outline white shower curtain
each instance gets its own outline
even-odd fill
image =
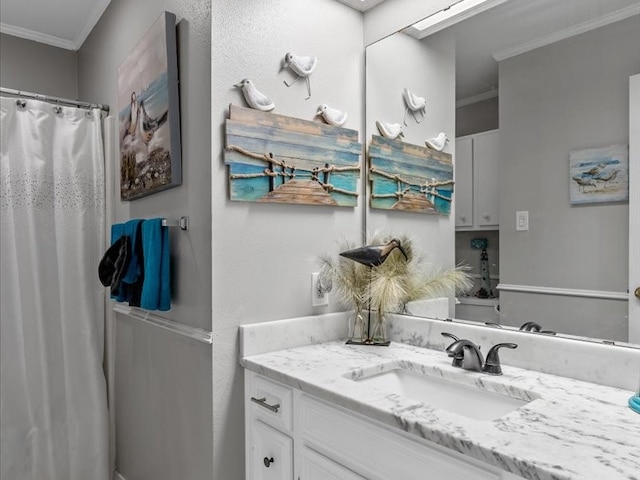
[[[100,111],[60,107],[45,102],[2,97],[0,116],[0,270],[1,315],[0,325],[0,480],[107,480],[109,472],[107,400],[102,362],[103,354],[104,290],[97,277],[97,266],[104,249],[104,170]]]

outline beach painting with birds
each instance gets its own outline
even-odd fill
[[[372,208],[441,215],[450,215],[454,189],[452,156],[437,150],[379,136],[373,134],[369,149],[369,177],[371,185],[370,204]]]
[[[569,155],[569,191],[571,204],[607,203],[612,202],[628,202],[629,196],[629,149],[627,145],[612,145],[604,147],[571,151]]]
[[[132,200],[182,184],[180,125],[176,34],[176,16],[164,11],[142,37],[118,68],[118,110],[120,157],[120,191],[122,200]]]
[[[226,121],[224,160],[228,168],[230,199],[236,201],[299,204],[344,207],[352,207],[357,205],[361,166],[360,161],[362,146],[358,139],[358,131],[317,121],[306,120],[230,104],[229,117]]]

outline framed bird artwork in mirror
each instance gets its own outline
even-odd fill
[[[580,204],[618,202],[629,202],[629,149],[627,145],[612,145],[605,147],[571,151],[569,156],[570,162],[570,178],[569,191],[571,204]]]
[[[182,184],[180,124],[176,32],[176,16],[164,11],[145,34],[118,68],[118,110],[120,158],[120,191],[122,200],[132,200]]]

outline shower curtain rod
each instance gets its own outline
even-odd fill
[[[96,108],[109,113],[109,105],[95,104],[68,99],[56,97],[34,93],[22,91],[1,87],[0,88],[0,93],[25,98],[29,98],[62,105],[75,106],[81,108],[91,109]]]

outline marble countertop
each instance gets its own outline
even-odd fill
[[[640,480],[640,416],[629,409],[626,403],[632,392],[553,375],[503,365],[503,376],[495,376],[454,368],[444,352],[394,342],[388,347],[346,346],[342,340],[243,357],[240,362],[244,367],[312,395],[436,443],[528,479],[537,480]],[[476,385],[482,388],[532,401],[494,421],[481,421],[436,408],[421,402],[354,381],[374,373],[400,367]]]

